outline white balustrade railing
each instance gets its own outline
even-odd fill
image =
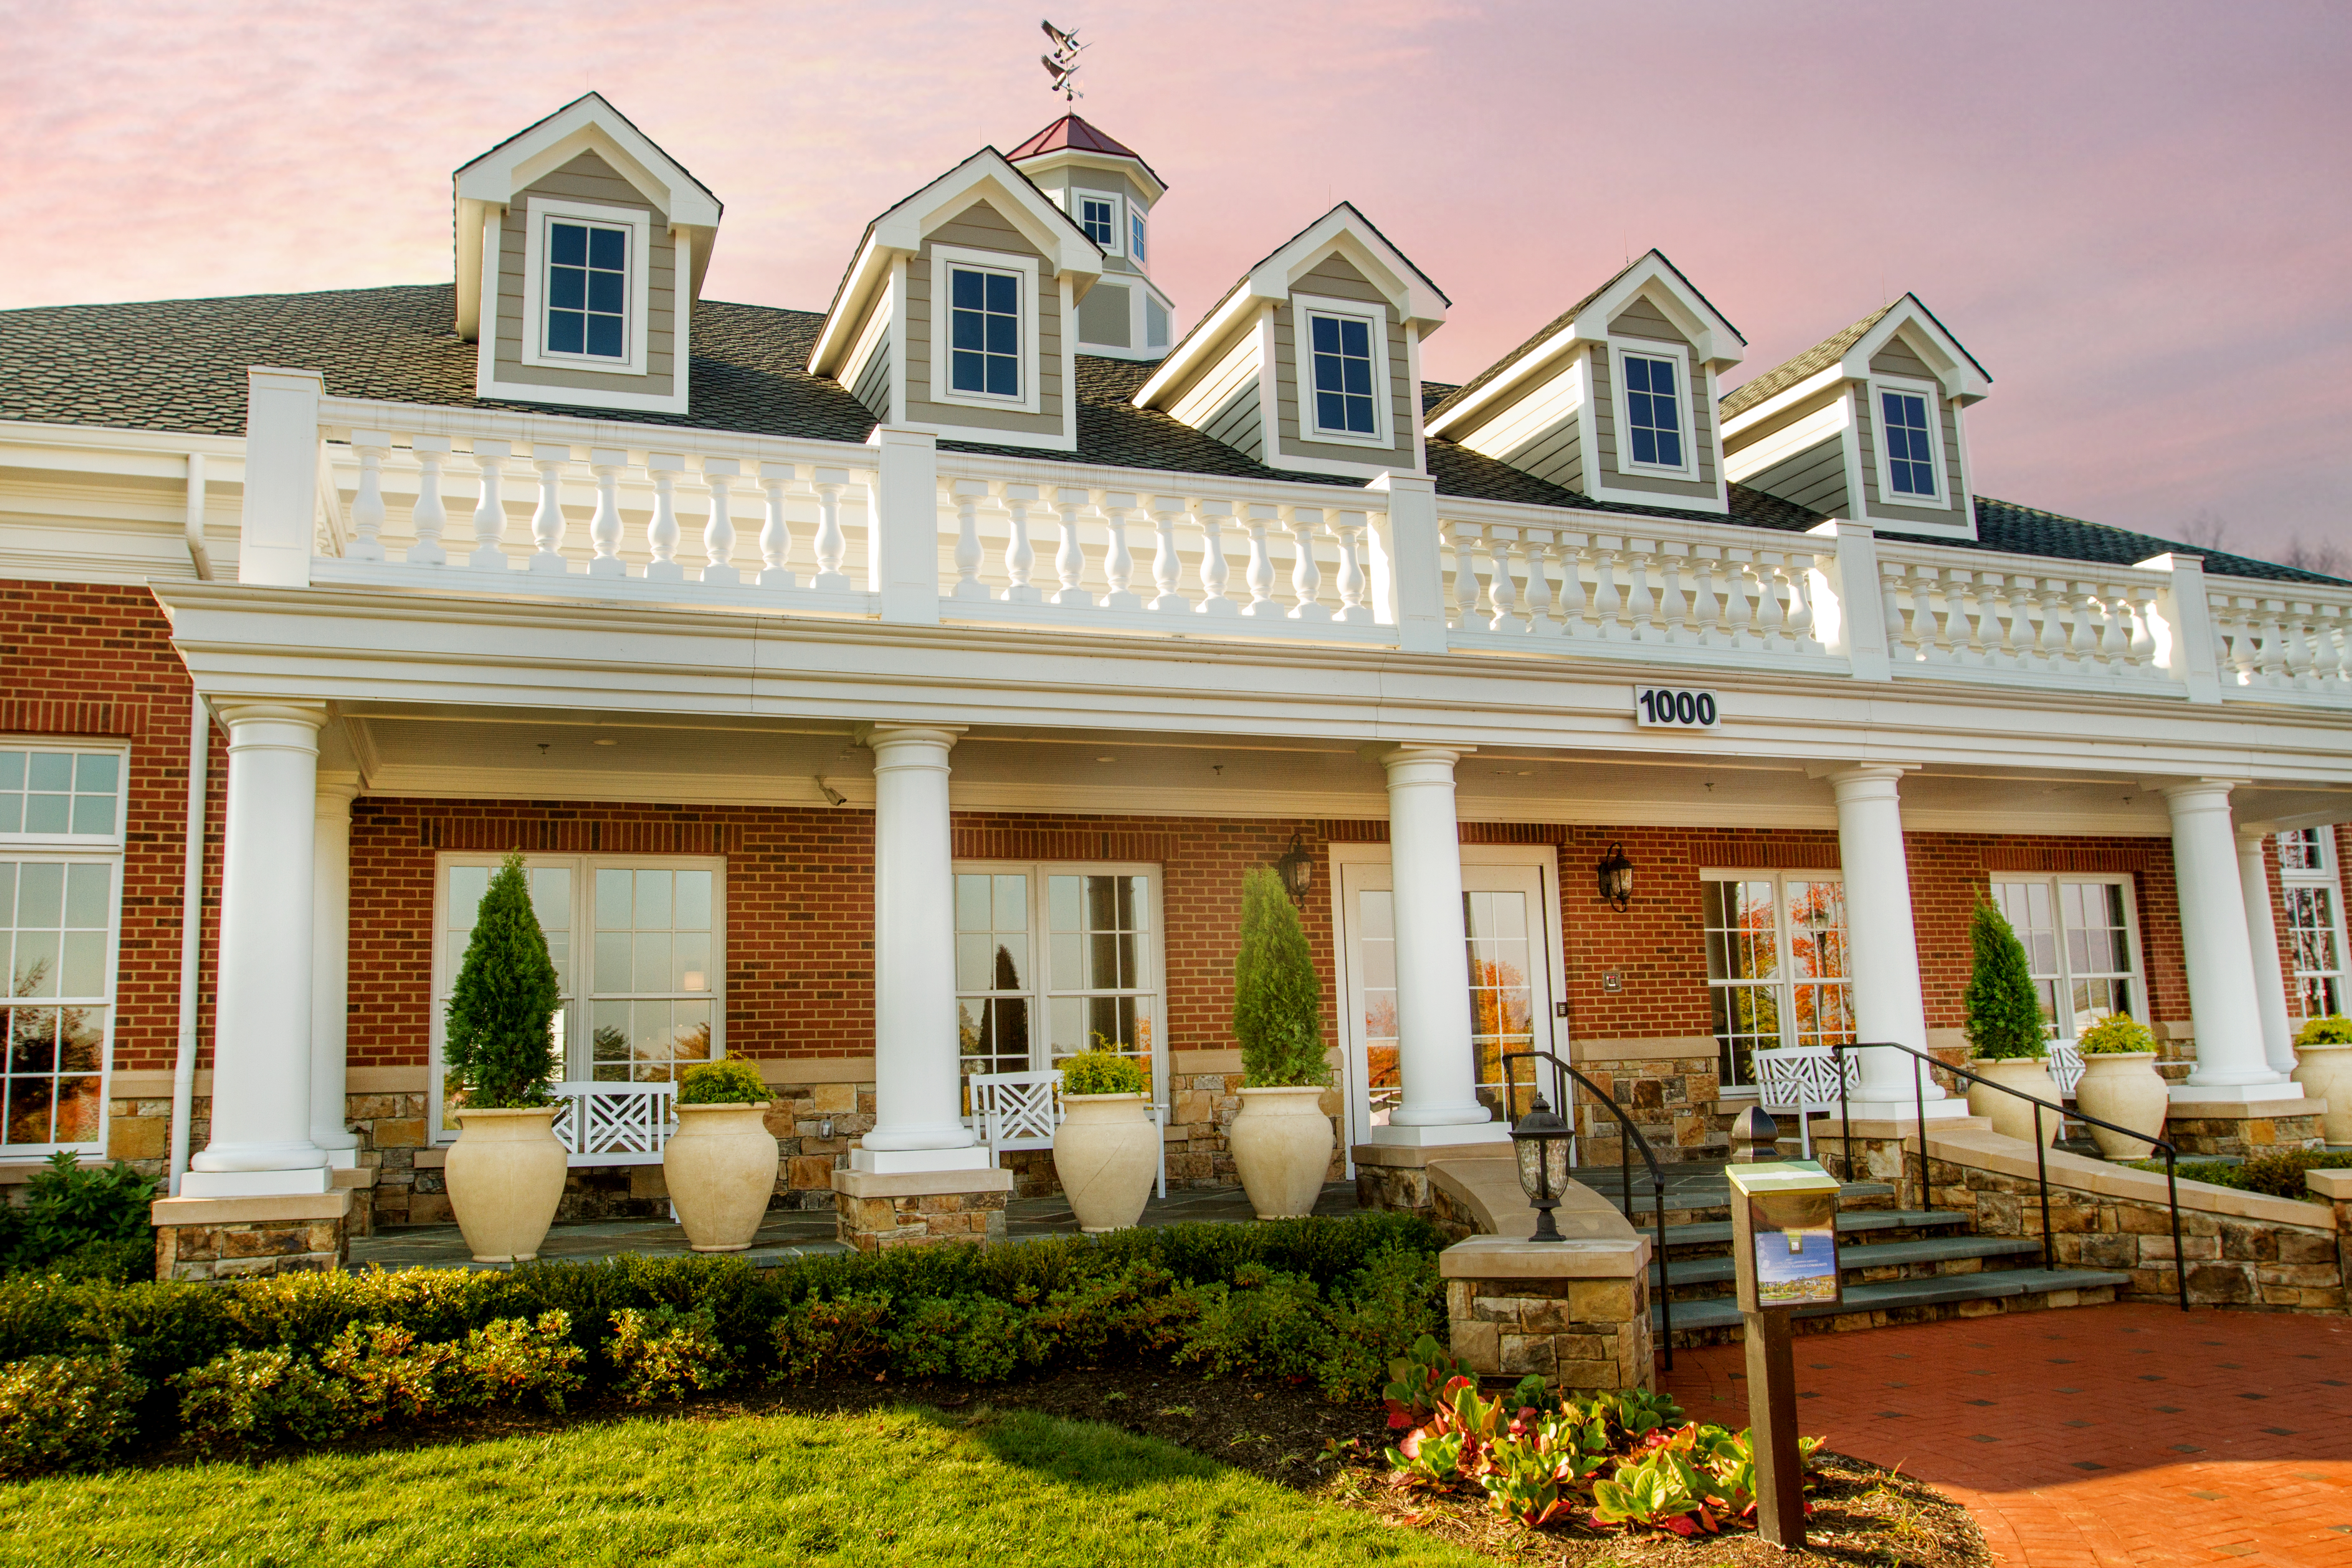
[[[1884,537],[1841,523],[1791,535],[1701,519],[1650,518],[1433,497],[1425,479],[1349,485],[1213,478],[946,450],[915,432],[879,432],[871,444],[807,441],[552,416],[322,397],[307,443],[300,420],[248,435],[248,454],[314,452],[316,474],[248,488],[245,580],[634,599],[727,610],[1095,629],[1116,636],[1202,636],[1690,666],[1750,666],[1856,677],[2113,689],[2209,700],[2352,703],[2352,589],[2205,578],[2192,559],[2111,567]],[[310,555],[276,553],[260,523],[310,542]],[[919,585],[936,555],[936,600]]]

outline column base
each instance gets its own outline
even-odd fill
[[[2301,1100],[2305,1097],[2301,1084],[2283,1077],[2272,1081],[2249,1084],[2205,1084],[2190,1079],[2168,1085],[2169,1099],[2176,1110],[2182,1104],[2275,1104]]]
[[[1401,1125],[1393,1123],[1370,1128],[1366,1137],[1366,1145],[1417,1149],[1451,1148],[1479,1144],[1509,1142],[1510,1133],[1507,1122],[1491,1120],[1487,1121],[1430,1125]]]
[[[1849,1113],[1854,1121],[1895,1121],[1916,1124],[1924,1117],[1930,1121],[1967,1117],[1970,1114],[1967,1099],[1950,1096],[1925,1100],[1924,1106],[1909,1096],[1882,1100],[1870,1100],[1856,1096],[1848,1098]],[[1833,1121],[1836,1113],[1834,1105],[1830,1110]],[[1817,1142],[1821,1135],[1817,1130],[1814,1135]]]
[[[150,1204],[156,1237],[156,1276],[159,1280],[208,1280],[265,1277],[285,1273],[333,1271],[346,1265],[355,1200],[351,1190],[266,1196],[163,1198]]]
[[[945,1242],[986,1242],[1005,1240],[1005,1210],[1014,1181],[1011,1171],[989,1167],[974,1170],[886,1173],[837,1169],[833,1174],[838,1240],[862,1253]]]
[[[2247,1157],[2284,1149],[2324,1147],[2323,1121],[2328,1102],[2300,1096],[2297,1084],[2271,1086],[2272,1099],[2218,1098],[2215,1090],[2198,1090],[2187,1085],[2173,1086],[2164,1134],[2185,1156],[2234,1155]]]
[[[860,1147],[850,1150],[850,1170],[871,1174],[888,1174],[940,1172],[970,1172],[989,1170],[994,1164],[986,1145],[975,1144],[958,1149],[925,1150],[877,1150]]]
[[[224,1199],[327,1194],[332,1187],[331,1169],[323,1166],[296,1170],[216,1172],[188,1170],[182,1175],[181,1199]]]

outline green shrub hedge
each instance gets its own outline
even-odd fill
[[[128,1281],[154,1278],[154,1241],[148,1211],[158,1184],[122,1163],[81,1165],[71,1152],[58,1152],[26,1183],[23,1205],[0,1205],[0,1273],[53,1273],[66,1278]]]
[[[133,1426],[149,1441],[216,1426],[213,1447],[238,1448],[529,1398],[554,1407],[585,1385],[642,1404],[727,1385],[856,1374],[994,1382],[1026,1373],[1149,1360],[1233,1373],[1310,1379],[1335,1400],[1374,1397],[1391,1360],[1444,1323],[1436,1227],[1412,1215],[1380,1215],[1238,1226],[1194,1225],[982,1247],[947,1247],[803,1258],[761,1271],[736,1258],[623,1256],[590,1264],[536,1262],[504,1271],[421,1270],[295,1275],[218,1284],[18,1279],[0,1280],[0,1379],[33,1380],[0,1406],[0,1453],[25,1468],[102,1460]],[[37,1407],[67,1387],[95,1416],[79,1445]]]
[[[2325,1201],[2310,1191],[2304,1176],[2310,1169],[2352,1169],[2352,1152],[2334,1152],[2296,1148],[2273,1151],[2235,1163],[2220,1161],[2179,1161],[2176,1173],[2179,1178],[2315,1203]],[[2138,1168],[2160,1173],[2165,1168],[2161,1160],[2134,1162]]]

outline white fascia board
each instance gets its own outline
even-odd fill
[[[1034,181],[1039,175],[1055,173],[1066,168],[1078,167],[1118,172],[1131,179],[1147,195],[1148,202],[1155,204],[1165,195],[1166,187],[1139,158],[1074,148],[1064,148],[1022,159],[1014,167]]]
[[[1591,343],[1606,340],[1601,336],[1586,336],[1581,331],[1585,319],[1580,316],[1466,399],[1445,411],[1428,426],[1430,435],[1444,436],[1471,422],[1485,406],[1532,379],[1558,373],[1562,357]]]
[[[1721,438],[1726,442],[1791,404],[1801,403],[1829,390],[1850,377],[1842,364],[1829,367],[1778,393],[1736,416],[1720,421]]]
[[[1223,354],[1210,355],[1235,324],[1271,303],[1245,284],[1230,293],[1211,315],[1201,321],[1168,353],[1160,365],[1130,399],[1134,406],[1158,410],[1179,395],[1179,389],[1224,358]]]
[[[811,374],[837,377],[843,357],[850,353],[874,292],[890,277],[893,265],[916,252],[919,247],[901,251],[884,248],[875,229],[869,227],[814,347],[808,367]]]
[[[1840,374],[1857,381],[1869,378],[1871,360],[1907,324],[1929,345],[1928,364],[1936,373],[1945,396],[1965,404],[1979,401],[1990,395],[1990,384],[1968,353],[1912,296],[1906,295],[1847,352],[1837,369]]]
[[[1582,327],[1589,316],[1591,325],[1584,330],[1594,339],[1606,337],[1609,321],[1645,291],[1663,301],[1665,314],[1692,339],[1700,360],[1718,369],[1738,363],[1744,354],[1745,340],[1684,282],[1663,255],[1654,249],[1586,307],[1573,325]]]
[[[1248,289],[1261,299],[1286,300],[1294,282],[1320,260],[1327,250],[1340,250],[1383,294],[1403,320],[1416,325],[1424,337],[1444,324],[1449,304],[1412,265],[1344,202],[1255,268],[1248,275]]]

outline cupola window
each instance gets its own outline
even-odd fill
[[[1631,460],[1636,465],[1679,469],[1685,466],[1680,396],[1676,363],[1668,359],[1629,353],[1622,357]]]
[[[1111,198],[1086,196],[1080,199],[1081,226],[1089,238],[1098,245],[1107,247],[1113,244],[1116,234],[1116,205]]]
[[[575,221],[550,220],[548,238],[548,298],[545,352],[620,361],[629,357],[626,324],[628,231],[625,227]]]
[[[1361,317],[1309,314],[1316,424],[1320,432],[1360,436],[1377,435],[1370,321]]]
[[[1013,273],[959,266],[950,268],[950,386],[959,393],[1013,398],[1022,397],[1020,277]]]
[[[1937,496],[1927,401],[1922,395],[1885,390],[1881,395],[1884,430],[1887,451],[1889,482],[1893,493],[1931,500]]]
[[[1146,220],[1142,212],[1131,210],[1129,215],[1130,235],[1130,257],[1139,267],[1147,262]]]

